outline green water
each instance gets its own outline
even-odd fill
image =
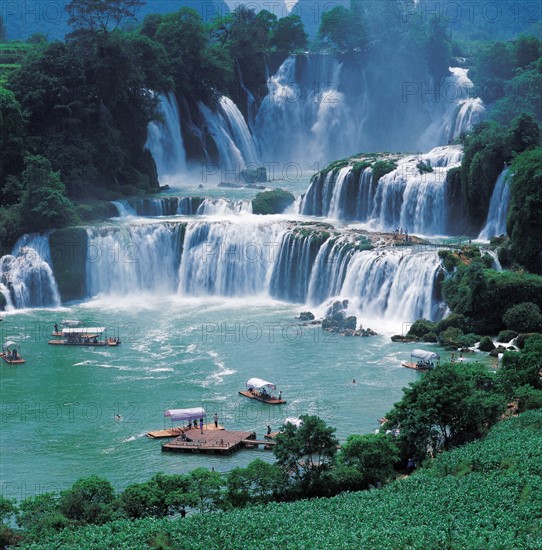
[[[96,474],[106,477],[118,488],[147,479],[157,472],[184,473],[199,465],[225,472],[259,458],[273,460],[272,453],[262,450],[245,450],[231,456],[161,453],[161,440],[149,440],[144,433],[172,425],[162,417],[165,409],[204,406],[210,418],[216,411],[226,428],[254,430],[262,437],[268,423],[276,430],[285,418],[307,413],[319,415],[336,428],[341,441],[352,433],[372,433],[378,426],[378,421],[402,395],[401,389],[421,375],[400,365],[414,345],[393,344],[388,336],[402,327],[385,327],[386,333],[372,338],[328,337],[317,327],[297,327],[294,317],[304,308],[265,299],[250,300],[190,299],[175,297],[141,296],[112,301],[103,299],[56,310],[34,310],[7,315],[0,325],[1,337],[18,340],[27,363],[17,367],[0,364],[2,413],[1,448],[1,481],[4,496],[18,498],[41,492],[66,488],[80,477]],[[96,348],[49,346],[47,342],[54,323],[67,318],[77,318],[89,326],[107,326],[109,335],[120,335],[123,342],[119,348]],[[288,403],[279,407],[268,406],[238,396],[247,379],[255,376],[274,381]],[[379,330],[377,319],[368,325]]]

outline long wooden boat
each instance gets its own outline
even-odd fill
[[[99,339],[105,331],[105,327],[88,327],[86,328],[64,328],[61,333],[55,332],[52,334],[58,339],[50,340],[47,344],[54,345],[81,346],[102,347],[107,346],[116,347],[122,342],[117,338],[113,338],[109,337],[104,340]]]
[[[431,367],[419,366],[415,363],[411,362],[403,362],[400,364],[405,367],[410,369],[424,371],[431,370]]]
[[[273,396],[267,395],[263,395],[258,392],[254,391],[250,392],[249,390],[243,390],[238,392],[239,394],[251,399],[253,399],[264,403],[269,404],[277,405],[286,403],[286,400],[277,398]]]

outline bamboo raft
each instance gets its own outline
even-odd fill
[[[7,363],[11,365],[24,364],[25,362],[24,358],[22,358],[19,354],[16,359],[8,359],[5,353],[0,353],[0,357]]]
[[[259,393],[255,391],[251,392],[247,390],[243,390],[238,392],[239,394],[251,399],[252,399],[268,404],[277,405],[286,403],[286,400],[282,399],[278,399],[270,396],[263,396]]]
[[[408,362],[403,362],[402,365],[404,367],[415,370],[422,371],[426,371],[431,369],[429,368],[424,368],[418,367],[416,363]]]
[[[187,434],[190,430],[191,431],[195,430],[199,432],[199,428],[191,428],[189,431],[187,428],[177,427],[178,428],[173,428],[153,431],[147,432],[146,436],[152,439],[165,438],[179,437],[183,433]],[[225,428],[220,425],[216,428],[213,422],[212,424],[204,424],[204,431],[213,431],[224,430]]]
[[[229,455],[237,451],[246,446],[248,441],[252,442],[256,441],[256,432],[220,430],[204,430],[202,434],[199,428],[187,430],[185,433],[186,440],[178,437],[162,445],[162,452],[187,452]]]

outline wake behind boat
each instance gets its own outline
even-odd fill
[[[276,390],[276,384],[257,378],[251,378],[246,383],[247,390],[239,391],[239,394],[251,399],[254,399],[269,404],[277,405],[286,403],[286,400],[282,400],[282,393],[280,390],[277,398],[274,393]]]

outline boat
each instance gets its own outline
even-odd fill
[[[15,342],[11,341],[6,341],[2,347],[2,352],[0,355],[5,362],[11,365],[14,364],[24,364],[25,362],[24,358],[20,355],[18,350],[19,346]]]
[[[415,370],[427,371],[435,368],[435,362],[438,364],[440,361],[440,355],[437,353],[419,349],[414,349],[411,353],[411,357],[410,362],[401,362],[402,366]]]
[[[272,393],[276,391],[276,384],[257,378],[252,378],[247,381],[246,385],[247,389],[239,392],[239,394],[251,399],[254,399],[269,404],[277,405],[286,403],[286,400],[282,400],[282,392],[279,392],[278,398]]]
[[[106,329],[105,327],[81,327],[79,328],[71,327],[62,329],[60,339],[51,340],[47,343],[54,345],[91,346],[99,347],[102,346],[117,346],[121,343],[119,339],[110,337],[103,340],[101,338]]]

